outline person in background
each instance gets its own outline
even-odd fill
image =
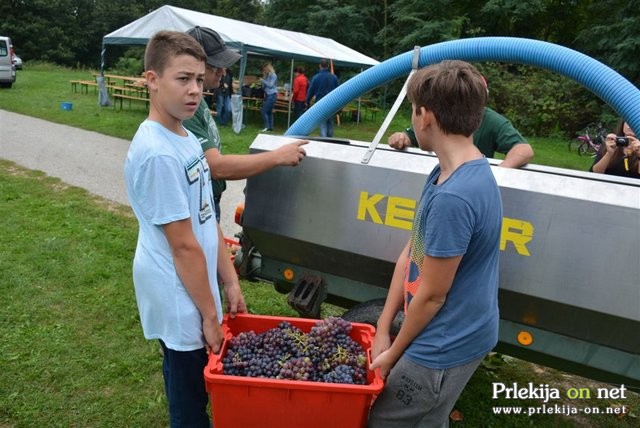
[[[223,317],[222,301],[216,275],[220,252],[233,270],[215,216],[210,171],[198,139],[183,126],[183,121],[193,116],[202,100],[206,55],[202,47],[191,37],[181,32],[161,31],[152,37],[146,47],[144,60],[146,81],[150,96],[149,117],[140,125],[129,147],[124,167],[127,194],[139,224],[139,233],[133,264],[133,282],[144,336],[148,339],[159,339],[163,353],[163,374],[168,402],[171,427],[209,428],[210,423],[207,411],[208,399],[203,374],[208,359],[207,351],[220,351],[223,338],[221,324]],[[227,308],[232,316],[247,310],[237,277],[234,282],[224,283]]]
[[[620,120],[614,132],[606,136],[604,144],[602,144],[590,169],[591,172],[627,177],[640,178],[640,142],[636,137],[635,133],[625,121]],[[616,137],[627,137],[625,138],[618,138]]]
[[[306,97],[306,104],[310,105],[311,101],[315,98],[315,103],[319,101],[331,91],[338,87],[339,83],[337,77],[329,71],[329,60],[325,59],[321,59],[319,66],[319,72],[312,77]],[[333,137],[334,133],[334,120],[333,115],[320,124],[320,137]]]
[[[530,162],[534,156],[534,151],[523,136],[519,133],[508,119],[488,107],[485,107],[482,122],[479,128],[473,135],[474,145],[488,158],[493,158],[496,152],[506,155],[504,159],[498,166],[513,168],[518,168]],[[412,146],[417,147],[417,142],[412,128],[408,127],[405,131],[392,134],[388,139],[388,144],[392,147],[401,150],[407,147]],[[488,94],[488,86],[486,86]],[[486,82],[483,77],[483,82]]]
[[[274,116],[273,112],[276,100],[277,100],[277,76],[273,67],[270,63],[265,63],[262,69],[263,73],[261,81],[264,94],[264,99],[261,112],[265,128],[260,132],[269,132],[273,131],[274,125]]]
[[[450,412],[466,384],[484,357],[497,344],[499,315],[497,299],[499,248],[502,219],[502,203],[499,189],[488,161],[473,143],[472,135],[481,124],[488,93],[476,68],[464,61],[443,61],[415,72],[408,82],[407,95],[412,105],[412,124],[420,149],[435,152],[439,162],[429,175],[420,199],[409,241],[398,258],[372,347],[372,369],[379,368],[381,376],[386,379],[384,389],[374,402],[368,420],[368,428],[418,427],[447,427]],[[391,326],[396,313],[404,307],[405,319],[395,339],[391,341]]]
[[[211,171],[216,217],[219,222],[220,216],[220,201],[226,186],[225,180],[238,180],[250,177],[278,166],[297,166],[307,153],[302,146],[308,141],[296,140],[275,150],[254,154],[235,154],[223,155],[221,141],[218,129],[205,102],[201,101],[194,116],[184,122],[184,126],[196,135],[203,149]],[[218,33],[211,29],[200,27],[194,27],[187,31],[204,49],[207,55],[205,74],[205,87],[216,88],[227,69],[240,59],[241,55],[227,48]]]
[[[215,91],[216,99],[216,114],[219,125],[224,126],[230,122],[231,118],[231,96],[233,93],[233,77],[230,68],[226,68],[218,87]]]
[[[306,105],[306,99],[308,87],[309,82],[307,78],[304,73],[304,68],[301,66],[297,66],[294,71],[294,75],[292,96],[292,100],[294,104],[294,120],[296,120],[304,113]]]

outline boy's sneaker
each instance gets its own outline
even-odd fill
[[[273,130],[269,128],[265,128],[260,131],[260,132],[264,133],[266,132],[270,132]]]

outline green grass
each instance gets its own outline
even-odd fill
[[[98,97],[96,88],[89,88],[88,94],[72,91],[69,80],[91,80],[96,70],[69,70],[45,64],[35,64],[29,63],[25,69],[18,71],[17,80],[12,89],[0,91],[0,109],[3,109],[124,139],[131,139],[140,123],[147,115],[147,108],[141,102],[124,103],[124,107],[102,107],[98,105]],[[568,141],[560,138],[529,138],[536,155],[533,163],[587,171],[591,163],[591,158],[578,155],[575,150],[570,152],[567,148]],[[252,141],[263,126],[259,112],[245,111],[245,127],[238,135],[229,127],[220,127],[224,153],[247,153]],[[385,116],[385,112],[380,111],[375,120],[363,113],[363,121],[359,123],[345,120],[341,125],[335,127],[335,136],[370,142],[376,134]],[[410,122],[407,108],[402,108],[391,123],[382,141],[392,132],[404,129]],[[283,133],[286,129],[287,117],[283,114],[276,112],[275,123],[275,133]],[[73,111],[65,111],[60,108],[60,103],[66,101],[73,102]],[[310,135],[318,135],[316,130]]]
[[[168,419],[157,342],[143,339],[131,278],[131,266],[137,234],[137,222],[128,207],[114,204],[38,172],[27,170],[0,159],[0,297],[0,427],[164,427]],[[587,400],[563,404],[604,407],[626,405],[630,412],[621,418],[609,415],[572,416],[540,415],[529,417],[492,415],[492,406],[541,406],[537,400],[491,399],[492,382],[548,384],[559,389],[594,387],[594,382],[511,358],[494,355],[476,372],[456,406],[463,419],[452,426],[515,427],[541,426],[628,427],[638,426],[637,414],[640,403],[639,395],[629,393],[626,400]],[[146,113],[144,106],[120,109],[98,107],[96,95],[72,94],[68,80],[88,78],[90,72],[43,68],[21,71],[14,89],[0,91],[0,108],[129,139]],[[298,316],[286,303],[286,296],[276,293],[270,284],[241,281],[251,313],[285,316]],[[531,139],[538,158],[552,165],[586,169],[591,160],[568,152],[566,141]],[[249,126],[238,136],[227,128],[221,130],[229,152],[244,153],[261,127],[260,117],[249,117]],[[370,141],[380,124],[366,122],[359,124],[347,123],[337,128],[336,135]],[[341,314],[341,308],[325,305],[322,316]],[[75,110],[66,113],[59,108],[60,101],[73,101]],[[392,127],[399,130],[407,121],[401,117]]]
[[[161,358],[156,341],[145,341],[140,327],[131,278],[131,266],[137,234],[137,223],[128,207],[114,204],[38,172],[24,169],[8,161],[0,161],[0,234],[3,244],[0,248],[0,293],[3,301],[0,312],[0,427],[52,426],[57,427],[167,427],[167,413],[161,373]],[[592,386],[593,382],[510,358],[493,356],[476,373],[455,407],[465,419],[453,426],[485,427],[566,426],[627,427],[638,426],[633,412],[620,420],[614,416],[567,417],[548,415],[529,417],[499,416],[490,414],[493,406],[539,406],[534,400],[491,399],[491,382],[546,383],[563,388]],[[270,284],[241,281],[251,313],[285,316],[298,316],[286,303],[286,296],[278,294]],[[591,400],[589,405],[604,407],[622,404],[636,412],[640,405],[638,394],[630,394],[626,400]],[[341,308],[325,305],[322,316],[341,314]]]

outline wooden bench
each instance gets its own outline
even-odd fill
[[[245,109],[255,111],[261,112],[262,110],[262,105],[249,104],[245,105]],[[284,113],[286,114],[289,113],[289,109],[280,107],[274,105],[273,113]]]
[[[119,100],[121,110],[123,105],[123,100],[128,100],[131,107],[131,101],[141,101],[145,102],[145,105],[148,109],[149,105],[149,97],[139,95],[131,94],[118,93],[114,93],[110,95],[117,101]],[[114,108],[116,104],[114,101]]]
[[[94,87],[94,93],[97,92],[98,84],[96,81],[86,80],[71,80],[70,82],[72,89],[74,93],[78,91],[79,86],[81,94],[83,92],[88,95],[88,87],[90,86]],[[146,92],[146,88],[126,87],[116,85],[106,84],[105,86],[109,92],[123,92],[127,91],[134,92]]]
[[[365,106],[365,111],[369,113],[371,116],[371,120],[375,120],[376,117],[378,112],[380,111],[380,108],[377,107]]]
[[[277,100],[274,105],[274,112],[287,113],[289,113],[289,101],[285,100]]]
[[[357,108],[356,108],[349,106],[344,106],[341,110],[340,109],[336,115],[336,118],[339,126],[342,122],[351,121],[357,121]]]
[[[97,82],[88,80],[71,80],[70,82],[72,89],[74,93],[77,92],[78,86],[80,87],[81,94],[84,90],[84,93],[88,94],[88,88],[89,86],[93,86],[95,91],[97,92]]]

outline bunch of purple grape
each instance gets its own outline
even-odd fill
[[[306,334],[285,320],[276,327],[259,334],[252,331],[240,333],[229,341],[227,351],[222,360],[224,374],[229,375],[336,383],[359,384],[366,384],[366,356],[363,347],[349,336],[352,328],[350,323],[338,317],[329,317],[320,321]]]

